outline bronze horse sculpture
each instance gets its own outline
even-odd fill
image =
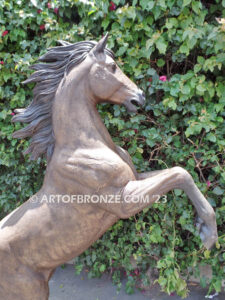
[[[32,67],[35,71],[26,82],[35,82],[34,99],[26,109],[17,109],[13,122],[29,123],[26,127],[14,133],[14,137],[19,138],[32,137],[28,152],[33,160],[45,153],[48,162],[43,186],[36,194],[7,216],[0,223],[0,299],[9,300],[41,300],[48,299],[49,293],[48,282],[57,266],[79,255],[104,234],[106,230],[121,218],[128,218],[141,211],[156,200],[155,195],[162,195],[174,189],[180,189],[184,191],[195,206],[199,219],[198,225],[201,239],[207,248],[212,247],[217,239],[217,230],[214,210],[196,186],[190,174],[180,167],[143,173],[137,173],[128,152],[114,144],[96,109],[96,104],[103,102],[122,104],[130,111],[135,112],[138,105],[143,105],[145,100],[144,93],[127,77],[123,73],[115,62],[113,53],[106,46],[108,34],[98,42],[86,41],[73,44],[61,41],[61,46],[50,48],[47,53],[40,58],[38,63]],[[76,195],[94,195],[112,195],[120,197],[120,201],[83,202],[73,201],[62,201],[63,194],[69,197]],[[147,196],[150,201],[126,201],[127,198]]]

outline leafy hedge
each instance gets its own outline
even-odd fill
[[[224,232],[225,210],[224,185],[225,181],[224,162],[224,114],[225,92],[224,76],[225,48],[225,19],[218,19],[225,17],[225,1],[171,0],[150,1],[146,0],[134,1],[117,0],[113,2],[103,1],[34,1],[0,0],[0,155],[0,218],[19,205],[40,188],[44,175],[45,163],[42,159],[32,163],[22,156],[22,151],[28,146],[28,141],[12,139],[11,134],[22,125],[11,125],[11,116],[15,108],[26,106],[31,101],[33,85],[23,87],[22,82],[30,73],[29,67],[48,47],[56,45],[56,41],[60,39],[74,42],[86,39],[98,39],[107,31],[111,32],[108,45],[114,50],[120,67],[147,93],[147,102],[145,108],[135,115],[129,115],[122,106],[99,105],[99,111],[115,142],[128,150],[138,171],[154,170],[178,165],[187,169],[216,211],[219,234],[219,241],[212,251],[204,250],[194,226],[195,213],[185,195],[179,190],[169,193],[167,204],[159,203],[128,220],[122,220],[109,229],[106,234],[81,256],[76,259],[76,268],[78,272],[85,264],[89,267],[91,276],[99,275],[106,270],[111,270],[114,282],[119,283],[124,270],[128,276],[127,293],[132,292],[134,286],[149,285],[148,277],[145,273],[150,266],[158,269],[159,275],[158,282],[167,293],[175,292],[184,297],[187,293],[186,281],[182,279],[192,274],[199,275],[198,264],[211,264],[214,278],[209,282],[203,277],[200,282],[204,286],[209,283],[210,290],[220,291],[225,271],[225,237]],[[136,261],[136,267],[131,262],[131,258]]]

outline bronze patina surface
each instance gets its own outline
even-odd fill
[[[13,122],[29,123],[26,127],[14,133],[14,137],[20,138],[31,137],[31,143],[27,151],[33,160],[43,154],[47,155],[48,163],[42,188],[32,197],[0,222],[0,299],[9,300],[46,300],[49,294],[48,282],[56,267],[80,254],[105,233],[106,230],[121,218],[129,218],[142,210],[157,199],[156,195],[162,195],[174,189],[184,190],[192,202],[199,217],[198,227],[204,244],[209,249],[217,241],[217,230],[214,210],[196,186],[190,174],[180,167],[138,174],[127,152],[114,144],[96,109],[96,103],[107,102],[125,105],[128,111],[136,112],[136,105],[143,105],[145,100],[144,94],[120,69],[115,63],[113,53],[106,47],[107,35],[97,43],[88,41],[73,44],[61,42],[62,46],[52,48],[40,58],[40,62],[33,66],[34,72],[26,82],[35,82],[34,98],[28,109],[17,109]],[[95,195],[110,196],[111,201],[78,203],[77,199],[71,197],[75,195]],[[151,199],[148,203],[126,200],[146,195]],[[67,199],[73,199],[73,201],[63,201],[62,195],[67,195]],[[121,200],[112,202],[111,195]]]

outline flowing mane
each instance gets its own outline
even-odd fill
[[[90,51],[98,42],[90,41],[78,42],[73,44],[63,41],[59,41],[62,46],[58,46],[47,49],[47,52],[37,60],[44,63],[35,64],[30,68],[36,71],[23,83],[28,83],[35,82],[36,86],[33,90],[33,99],[30,105],[26,108],[14,110],[16,114],[12,119],[13,122],[29,123],[27,126],[13,133],[13,137],[22,139],[27,137],[31,137],[30,145],[24,153],[25,154],[31,154],[30,159],[34,160],[43,155],[47,157],[48,162],[53,154],[55,142],[54,133],[52,123],[52,104],[59,84],[66,74],[75,66],[81,63],[86,57]],[[114,59],[114,55],[112,51],[105,47],[105,53]]]

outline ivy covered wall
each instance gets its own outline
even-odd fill
[[[77,272],[85,265],[89,267],[91,276],[97,276],[106,270],[110,270],[114,281],[118,283],[124,271],[128,277],[127,292],[132,292],[134,285],[149,284],[146,271],[150,266],[158,269],[160,286],[169,294],[175,291],[183,297],[187,294],[186,282],[180,277],[193,274],[198,275],[198,264],[211,264],[213,271],[213,277],[211,281],[201,278],[201,285],[209,284],[210,289],[220,291],[225,272],[225,236],[224,232],[225,210],[224,186],[225,180],[224,161],[225,136],[224,115],[225,93],[224,67],[225,57],[225,1],[158,0],[154,1],[145,0],[83,1],[69,0],[38,1],[0,0],[0,218],[4,216],[27,199],[40,188],[44,177],[45,161],[40,159],[36,162],[31,162],[21,153],[27,148],[29,141],[13,139],[11,135],[17,129],[21,128],[21,124],[11,124],[13,109],[27,106],[31,102],[33,86],[21,84],[32,71],[28,69],[46,49],[56,45],[58,39],[73,42],[89,39],[98,40],[107,30],[110,34],[108,45],[115,53],[117,62],[124,72],[146,92],[147,97],[146,106],[134,115],[127,113],[124,107],[105,105],[98,106],[100,114],[115,142],[129,151],[138,172],[160,169],[180,165],[191,173],[196,183],[216,211],[219,235],[219,239],[214,250],[208,251],[203,247],[194,226],[195,212],[187,197],[179,189],[168,194],[166,203],[156,203],[150,208],[128,220],[122,220],[109,229],[107,233],[88,250],[75,260]],[[131,256],[136,262],[135,268],[131,262]]]

